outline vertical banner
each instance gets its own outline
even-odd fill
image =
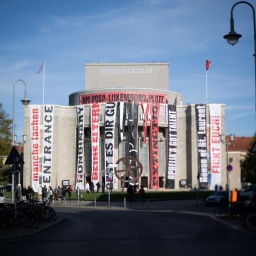
[[[150,103],[149,106],[151,116],[150,137],[150,188],[153,189],[158,189],[159,187],[159,156],[158,137],[158,130],[159,132],[158,122],[160,106],[160,104],[154,103]]]
[[[119,110],[119,115],[118,132],[118,137],[119,143],[123,141],[124,134],[125,120],[125,119],[124,102],[118,102]]]
[[[210,134],[211,162],[211,180],[210,189],[214,189],[216,183],[219,187],[221,184],[221,143],[220,139],[221,125],[221,105],[219,104],[209,104],[210,112],[210,124],[211,130]]]
[[[148,116],[148,112],[149,106],[148,108],[149,104],[147,103],[141,103],[143,115],[143,134],[144,138],[143,140],[145,144],[146,142],[147,132]]]
[[[77,156],[76,175],[76,188],[79,187],[80,189],[84,189],[84,182],[85,170],[84,166],[85,166],[84,146],[84,107],[83,105],[79,105],[76,107],[77,117]]]
[[[99,123],[100,109],[100,105],[97,103],[91,105],[91,139],[92,159],[92,163],[91,180],[94,184],[95,186],[99,179],[99,173],[100,169],[99,160],[100,159],[99,152],[99,142],[100,134]]]
[[[133,102],[129,102],[125,104],[127,105],[128,126],[128,134],[129,152],[131,157],[136,158],[137,158],[137,142],[138,124],[138,103]]]
[[[138,103],[134,102],[129,102],[125,104],[127,105],[126,106],[128,121],[128,142],[129,156],[134,158],[137,159],[137,155],[138,149],[137,151],[138,129]],[[137,170],[135,167],[132,172],[135,177],[138,175]],[[137,186],[136,182],[132,180],[130,180],[130,184],[133,185]],[[137,165],[137,163],[138,162],[132,161],[131,165]]]
[[[30,142],[31,148],[30,147],[31,168],[31,185],[34,191],[38,191],[39,185],[39,177],[41,176],[40,155],[41,155],[40,150],[41,147],[40,142],[40,121],[41,115],[40,106],[38,105],[29,105],[30,111]]]
[[[207,149],[206,128],[206,105],[204,104],[197,104],[195,105],[196,115],[196,119],[197,135],[197,139],[198,159],[198,173],[199,187],[206,187],[206,189],[208,185],[207,156]]]
[[[50,105],[44,105],[43,108],[44,108],[43,115],[43,142],[42,163],[42,187],[46,186],[48,190],[50,185],[51,187],[52,167],[52,158],[53,144],[54,124],[54,106]]]
[[[106,103],[105,114],[105,142],[104,146],[105,154],[105,171],[106,169],[105,178],[105,184],[106,188],[110,188],[109,183],[114,181],[113,180],[113,164],[115,164],[115,157],[114,159],[115,154],[114,149],[115,135],[115,131],[116,113],[117,103],[113,102],[111,103]]]
[[[168,105],[168,161],[166,179],[166,188],[175,188],[175,182],[176,164],[177,144],[177,116],[176,105]]]

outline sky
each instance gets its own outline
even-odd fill
[[[24,110],[20,100],[24,98],[25,85],[21,82],[15,82],[20,79],[26,83],[27,98],[34,104],[43,104],[68,105],[69,95],[85,89],[84,64],[89,63],[125,63],[132,62],[136,63],[159,62],[169,63],[169,90],[179,93],[183,96],[183,105],[206,103],[206,90],[209,104],[225,104],[226,108],[225,115],[226,135],[233,134],[237,136],[253,136],[255,132],[255,82],[254,33],[254,22],[252,8],[246,4],[238,4],[234,9],[235,31],[243,36],[235,46],[230,46],[222,36],[230,32],[230,15],[232,6],[239,1],[227,0],[91,0],[46,0],[42,1],[26,0],[0,0],[0,101],[5,112],[12,118],[13,100],[14,95],[15,131],[18,141],[22,141],[22,137],[24,129]],[[43,72],[37,73],[45,61],[45,78],[43,94]],[[206,59],[211,61],[210,68],[206,71]],[[251,5],[256,6],[256,1],[250,0]]]

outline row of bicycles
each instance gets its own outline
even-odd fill
[[[229,204],[231,205],[224,204],[222,205],[216,210],[215,215],[218,217],[240,218],[243,224],[249,229],[253,231],[256,231],[256,205],[251,203],[247,204],[241,204],[237,203],[239,204]]]
[[[55,210],[51,207],[48,201],[41,202],[32,198],[31,200],[18,202],[15,204],[8,203],[1,205],[0,210],[0,227],[7,230],[30,227],[34,228],[38,228],[40,223],[51,221],[57,221],[57,216]]]

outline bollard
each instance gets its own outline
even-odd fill
[[[124,208],[126,208],[126,197],[124,197]]]
[[[95,209],[96,207],[96,198],[94,198],[94,199]]]

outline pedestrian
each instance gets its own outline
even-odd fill
[[[72,186],[70,184],[67,189],[69,200],[71,200],[71,198]]]
[[[145,191],[143,185],[141,185],[139,191],[139,196],[142,202],[144,203],[145,199]]]
[[[89,193],[90,191],[90,186],[88,182],[87,181],[85,187],[86,193]]]
[[[61,189],[62,189],[62,200],[66,200],[66,191],[67,193],[66,187],[64,184]]]
[[[41,183],[38,188],[38,201],[41,202],[42,200],[42,188]]]
[[[97,193],[99,193],[100,187],[100,185],[99,180],[96,184],[97,189]]]
[[[54,197],[53,195],[54,200],[58,201],[58,189],[57,186],[54,190]]]
[[[81,192],[79,187],[77,185],[76,192],[77,200],[79,201],[80,200],[80,196]]]
[[[133,198],[134,190],[132,185],[129,185],[127,190],[129,202],[132,202],[133,200]]]
[[[106,183],[102,182],[102,193],[106,192],[105,191],[105,184]]]
[[[53,201],[53,195],[54,193],[52,188],[50,185],[49,190],[49,200],[51,204]]]
[[[28,199],[26,197],[27,191],[26,187],[22,187],[22,201],[26,201]]]
[[[57,196],[58,204],[62,203],[62,188],[59,186],[58,185],[57,192]]]
[[[43,188],[42,186],[42,200],[45,200],[47,195],[47,188],[45,184]]]
[[[90,185],[90,192],[94,193],[94,184],[91,180]]]

